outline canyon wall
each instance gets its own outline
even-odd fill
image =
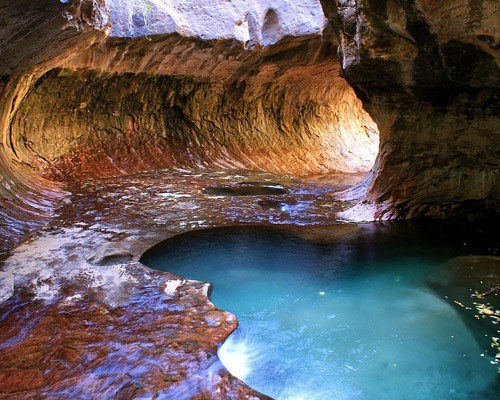
[[[372,1],[338,1],[322,1],[324,9],[339,37],[342,74],[352,86],[380,128],[380,152],[374,168],[367,181],[350,193],[351,197],[364,197],[365,201],[377,204],[374,216],[380,218],[424,216],[474,218],[498,212],[500,205],[500,4],[495,0],[473,1],[458,0],[444,2],[427,0],[405,1],[392,0]]]
[[[339,70],[329,42],[316,37],[290,38],[271,48],[248,52],[235,42],[203,45],[190,39],[174,36],[135,41],[111,40],[90,58],[69,60],[62,64],[65,68],[52,70],[39,79],[16,113],[11,125],[12,136],[18,140],[14,147],[24,147],[26,151],[25,161],[46,177],[60,180],[81,179],[87,176],[107,176],[168,167],[208,167],[261,170],[299,175],[326,173],[335,171],[351,173],[370,170],[377,150],[377,129],[349,86],[338,76]]]
[[[11,130],[11,121],[17,110],[39,77],[68,54],[74,51],[80,51],[102,35],[101,31],[106,28],[101,16],[104,10],[102,1],[74,3],[69,6],[53,0],[43,0],[35,2],[24,0],[13,2],[0,0],[0,107],[0,255],[8,250],[13,244],[25,238],[27,234],[47,223],[58,202],[65,194],[56,183],[42,179],[40,175],[26,164],[24,156],[25,148],[15,146],[16,139]],[[72,15],[70,22],[66,15]],[[94,25],[99,29],[93,30]]]
[[[103,1],[68,1],[44,0],[35,4],[28,2],[12,4],[2,1],[2,11],[9,23],[0,30],[2,49],[0,72],[2,79],[2,174],[4,178],[2,189],[5,249],[37,226],[26,210],[39,207],[40,224],[49,215],[57,199],[64,195],[53,182],[124,174],[169,167],[205,167],[243,168],[301,175],[334,172],[356,172],[370,170],[379,145],[377,128],[348,84],[339,75],[339,65],[336,53],[337,42],[331,30],[323,31],[325,19],[319,5],[314,2],[296,6],[305,11],[300,14],[293,7],[276,13],[281,28],[269,39],[273,28],[263,3],[249,10],[261,19],[246,43],[235,41],[230,31],[230,39],[202,40],[198,37],[182,37],[177,33],[131,38],[109,37],[120,32],[122,20],[110,14]],[[293,21],[282,22],[287,14],[293,15]],[[311,13],[312,3],[317,5]]]
[[[246,168],[304,175],[336,171],[349,172],[368,170],[377,151],[377,126],[380,131],[380,153],[368,179],[343,196],[370,210],[359,211],[366,219],[407,218],[419,216],[473,218],[498,212],[499,206],[499,5],[494,1],[473,2],[462,0],[444,3],[432,1],[322,1],[323,8],[331,24],[328,28],[315,0],[273,8],[269,2],[224,4],[216,1],[204,3],[191,19],[181,13],[191,2],[135,2],[75,0],[62,2],[54,0],[0,2],[3,23],[0,28],[1,229],[4,249],[43,222],[63,194],[54,181],[116,175],[167,167],[213,167]],[[219,7],[225,8],[215,35],[209,36],[201,20],[211,21]],[[156,11],[170,14],[172,21],[154,16]],[[135,5],[152,5],[140,11]],[[349,215],[356,220],[357,208]]]

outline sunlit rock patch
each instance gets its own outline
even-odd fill
[[[231,1],[217,0],[192,1],[186,0],[107,0],[106,4],[109,10],[112,28],[112,36],[125,37],[133,37],[153,35],[177,32],[185,36],[194,36],[203,39],[234,39],[251,46],[258,44],[265,45],[273,44],[285,36],[297,36],[321,33],[327,23],[322,10],[319,0],[291,1],[272,1],[266,0],[262,1],[236,0]]]

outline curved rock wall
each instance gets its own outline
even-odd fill
[[[210,48],[204,69],[221,68],[220,75],[233,77],[223,79],[212,72],[211,77],[174,74],[126,72],[114,73],[92,70],[53,70],[40,78],[15,115],[11,127],[12,136],[18,139],[14,147],[27,149],[25,161],[50,178],[62,179],[81,178],[85,176],[106,176],[174,166],[244,168],[302,175],[337,171],[350,173],[370,170],[377,150],[377,128],[362,108],[351,88],[338,75],[338,68],[332,59],[319,56],[316,60],[304,62],[296,56],[307,54],[321,47],[318,37],[289,42],[266,52],[246,54],[231,44]],[[225,67],[213,59],[226,55],[233,50],[234,63]],[[124,65],[143,61],[128,57],[128,62],[105,61],[130,71],[135,68]],[[192,42],[181,38],[179,43],[169,48],[172,53]],[[150,44],[153,54],[158,44],[164,45],[166,41]],[[149,59],[148,66],[155,65],[155,60]],[[249,56],[253,58],[250,62],[241,59]],[[181,69],[186,65],[175,60]],[[166,60],[164,54],[157,59]],[[120,53],[114,59],[125,56]]]
[[[375,125],[345,81],[340,77],[333,36],[326,31],[323,36],[287,37],[272,46],[255,46],[251,52],[241,43],[230,40],[203,41],[174,34],[131,39],[107,38],[112,26],[104,1],[77,0],[65,2],[46,0],[35,3],[23,0],[14,4],[2,0],[2,12],[11,23],[0,29],[1,48],[0,71],[2,85],[1,106],[2,218],[3,249],[8,248],[25,234],[46,221],[56,203],[64,194],[51,183],[41,180],[42,176],[51,180],[81,179],[87,176],[108,176],[172,166],[247,168],[294,174],[322,173],[332,171],[356,172],[370,169],[376,152],[378,136]],[[301,18],[321,20],[322,11],[317,9],[312,17],[298,13],[294,14],[296,31],[273,31],[276,18],[280,19],[282,10],[271,11],[267,10],[262,21],[267,44],[288,33],[300,35],[315,27],[296,25]],[[33,207],[37,218],[29,212]]]
[[[48,221],[57,203],[65,194],[54,183],[44,180],[25,163],[25,146],[19,147],[13,144],[17,141],[10,128],[13,116],[39,77],[53,65],[57,65],[68,54],[81,51],[102,36],[101,32],[91,29],[95,25],[100,29],[105,29],[102,19],[104,9],[102,0],[74,2],[67,5],[55,0],[42,0],[35,2],[28,0],[21,0],[14,2],[0,0],[1,19],[0,32],[0,254],[11,248],[13,244],[25,237],[27,233],[32,232]],[[65,13],[72,15],[69,22]]]
[[[381,145],[380,152],[373,171],[368,180],[349,194],[378,204],[372,217],[384,218],[425,216],[438,217],[475,217],[486,212],[498,212],[500,208],[500,53],[498,44],[500,40],[500,7],[497,1],[399,1],[393,0],[377,1],[323,1],[324,8],[336,29],[340,42],[340,51],[343,74],[363,101],[365,107],[379,124]]]

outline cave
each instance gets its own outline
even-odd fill
[[[149,255],[171,258],[180,242],[188,254],[206,242],[232,259],[266,245],[261,262],[290,257],[289,263],[268,265],[268,272],[280,271],[275,292],[310,278],[280,278],[298,269],[309,274],[318,285],[296,287],[295,296],[307,287],[314,294],[307,310],[365,279],[368,269],[390,279],[378,289],[366,288],[366,295],[392,291],[402,298],[373,303],[383,311],[376,324],[402,325],[413,316],[412,331],[439,322],[435,309],[454,315],[470,339],[467,356],[478,375],[490,377],[487,385],[459,377],[470,370],[447,370],[457,381],[449,388],[426,386],[437,397],[493,399],[498,391],[498,321],[500,272],[498,216],[500,208],[500,7],[496,1],[368,0],[347,1],[147,0],[0,0],[0,299],[0,398],[199,399],[305,398],[316,399],[401,398],[387,383],[395,377],[406,384],[409,399],[432,398],[412,385],[417,377],[394,369],[406,361],[363,360],[377,378],[361,386],[347,384],[359,367],[344,362],[336,383],[321,389],[323,364],[302,364],[288,372],[269,361],[257,366],[273,389],[248,381],[227,365],[227,347],[245,327],[243,313],[217,301],[222,284],[216,282],[216,260],[206,276],[168,264],[158,267]],[[256,286],[272,280],[250,265],[238,269],[230,263],[222,275],[241,274],[229,286],[236,289],[257,275]],[[423,315],[406,295],[419,271],[419,292],[431,314]],[[367,313],[375,313],[369,297],[337,298]],[[338,327],[332,310],[321,327],[329,342]],[[286,377],[292,382],[311,375],[308,385],[274,387]],[[399,307],[389,322],[381,322],[391,303]],[[355,341],[356,333],[344,332],[341,343]],[[394,330],[378,341],[390,343],[398,333]],[[190,268],[213,256],[207,254],[192,262]],[[364,325],[370,318],[344,323]],[[295,309],[285,301],[285,316]]]

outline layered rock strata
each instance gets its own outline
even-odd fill
[[[178,37],[143,39],[131,43],[121,40],[110,40],[104,48],[93,50],[89,59],[71,59],[62,64],[67,68],[52,70],[39,79],[16,113],[10,129],[17,142],[14,146],[24,149],[26,162],[50,178],[65,179],[69,177],[106,176],[176,166],[237,168],[303,175],[335,171],[351,173],[370,170],[377,147],[376,127],[344,80],[338,77],[338,68],[329,43],[322,45],[319,37],[291,39],[271,48],[247,53],[239,45],[232,42],[205,45]],[[68,68],[81,63],[86,69]]]

